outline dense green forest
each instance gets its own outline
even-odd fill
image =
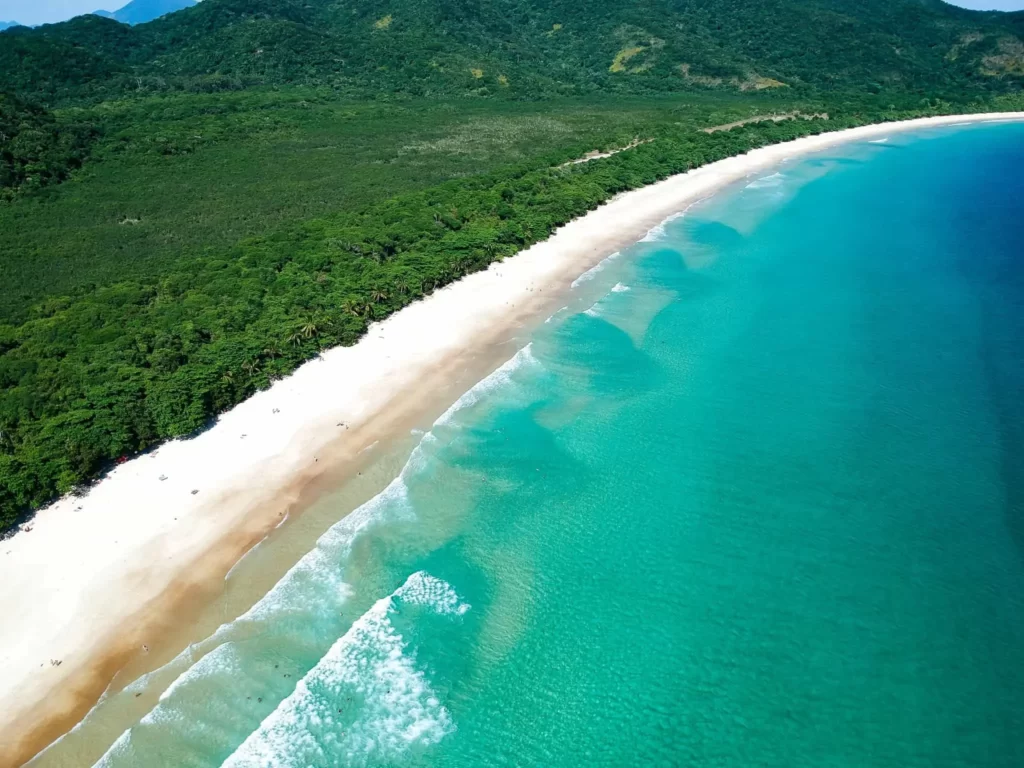
[[[95,15],[37,29],[15,28],[0,35],[0,87],[49,101],[92,99],[141,91],[212,91],[271,84],[323,85],[350,96],[439,96],[445,94],[579,95],[601,91],[662,92],[701,87],[927,92],[930,96],[959,97],[965,90],[1000,92],[1017,87],[1024,72],[1024,14],[976,13],[935,0],[646,0],[628,3],[605,0],[476,0],[462,3],[440,0],[213,0],[133,28]]]
[[[355,343],[371,321],[549,235],[553,229],[618,193],[764,144],[869,122],[936,113],[1020,108],[1024,53],[1018,35],[1022,14],[971,13],[931,0],[766,0],[684,0],[618,5],[602,2],[350,2],[346,0],[207,0],[194,7],[134,28],[95,15],[33,30],[17,28],[0,35],[0,186],[0,532],[45,502],[98,476],[119,457],[203,428],[220,413],[332,345]],[[829,114],[705,133],[702,129],[760,114]],[[639,138],[647,142],[603,160],[565,166],[590,150],[624,146]]]
[[[556,164],[596,148],[626,145],[635,137],[725,123],[759,111],[818,110],[817,103],[780,101],[769,96],[693,94],[679,97],[578,99],[538,102],[479,99],[408,101],[399,104],[340,100],[323,91],[295,88],[195,95],[159,95],[61,111],[62,119],[104,126],[101,139],[94,143],[90,162],[76,174],[74,182],[27,195],[0,207],[0,251],[18,257],[0,259],[0,323],[24,320],[35,302],[52,294],[71,295],[120,279],[155,278],[179,260],[226,249],[240,240],[290,223],[362,206],[401,193],[523,162]]]
[[[68,121],[61,123],[47,109],[26,103],[10,94],[0,93],[0,201],[12,199],[18,192],[41,188],[62,181],[81,165],[95,136],[95,129],[91,124]]]

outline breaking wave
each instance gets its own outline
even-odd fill
[[[456,729],[451,716],[438,697],[405,640],[391,622],[391,616],[404,605],[420,605],[439,615],[458,616],[469,610],[449,584],[422,571],[412,574],[401,588],[378,602],[354,623],[297,685],[293,694],[286,698],[223,764],[224,768],[289,767],[320,765],[359,766],[389,762],[409,750],[434,744]]]
[[[592,279],[607,267],[611,261],[617,258],[621,252],[614,252],[574,280],[570,285],[570,289],[575,289],[580,285]]]
[[[448,425],[457,412],[474,405],[490,392],[509,383],[514,373],[521,368],[540,365],[533,354],[531,342],[518,351],[515,355],[465,393],[454,403],[434,422],[434,426]]]
[[[638,241],[640,242],[655,242],[663,240],[666,235],[666,229],[667,225],[684,216],[695,206],[709,198],[706,196],[698,199],[690,203],[683,209],[667,217],[659,224],[647,232],[645,236]]]
[[[785,181],[786,177],[781,172],[779,172],[757,179],[746,185],[745,189],[754,189],[773,188],[781,186]]]
[[[416,521],[416,514],[409,497],[409,481],[427,467],[439,438],[431,431],[424,433],[400,473],[378,494],[329,528],[311,549],[261,599],[239,618],[222,625],[209,637],[187,648],[168,664],[127,687],[130,694],[142,691],[157,673],[182,670],[163,691],[156,706],[136,725],[124,732],[95,765],[100,768],[137,764],[137,748],[148,753],[151,737],[164,742],[168,736],[204,740],[203,727],[183,710],[198,700],[208,700],[209,691],[229,692],[235,699],[215,708],[222,722],[210,724],[209,738],[221,744],[227,733],[243,726],[248,733],[254,718],[263,717],[262,698],[273,701],[272,685],[281,685],[280,670],[271,683],[254,670],[245,641],[252,636],[274,631],[280,647],[309,647],[313,628],[331,626],[354,593],[346,578],[354,546],[370,532],[383,526]],[[516,369],[537,364],[529,344],[491,374],[466,392],[435,423],[435,427],[450,423],[455,413],[480,401],[488,393],[509,382]],[[465,610],[449,588],[444,590],[436,579],[416,574],[386,600],[431,605],[436,613],[445,614]],[[439,712],[434,720],[419,718],[408,728],[422,728],[424,734],[439,733],[446,715]],[[365,620],[387,635],[386,612],[375,625],[372,611]],[[417,678],[411,672],[403,678],[410,687]],[[372,725],[368,723],[360,727],[369,739]],[[397,682],[390,687],[397,692],[403,689]]]

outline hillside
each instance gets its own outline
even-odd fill
[[[16,26],[20,26],[19,22],[13,21],[0,21],[0,31]]]
[[[1024,14],[977,13],[929,0],[648,0],[630,4],[576,0],[207,0],[135,27],[93,14],[34,29],[12,28],[0,35],[0,323],[0,532],[49,500],[94,479],[121,457],[204,427],[211,419],[331,345],[355,343],[372,321],[547,236],[555,228],[622,191],[771,142],[872,121],[946,112],[1020,108],[1024,71]],[[626,146],[632,148],[591,164],[571,163],[588,152]],[[751,120],[783,114],[817,116],[780,122]],[[731,124],[738,127],[709,133],[700,129]]]
[[[631,4],[576,0],[483,0],[466,5],[440,0],[208,0],[191,8],[130,29],[94,15],[36,29],[14,30],[0,39],[0,87],[55,101],[146,91],[225,89],[257,84],[325,85],[353,95],[381,92],[415,95],[462,94],[577,95],[599,91],[664,92],[709,88],[743,91],[765,89],[922,93],[951,97],[965,90],[1003,92],[1019,88],[1024,72],[1024,15],[965,11],[937,0],[766,0],[756,3],[733,0],[648,0]]]

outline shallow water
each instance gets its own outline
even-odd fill
[[[575,303],[540,327],[517,355],[459,401],[420,440],[403,471],[381,494],[333,526],[263,600],[174,661],[159,702],[109,749],[98,766],[543,766],[1004,767],[1024,766],[1024,359],[1024,125],[1001,125],[937,130],[848,146],[781,166],[694,207],[574,284]],[[40,765],[82,765],[69,741],[36,761]]]

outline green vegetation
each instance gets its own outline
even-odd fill
[[[40,107],[27,104],[9,94],[0,93],[0,201],[12,199],[18,192],[45,187],[66,179],[82,162],[94,137],[95,131],[88,124],[71,122],[59,123],[50,112]]]
[[[370,322],[520,249],[618,193],[763,144],[855,124],[915,115],[1019,107],[1022,15],[974,14],[931,0],[767,0],[691,0],[681,3],[512,3],[465,8],[442,2],[319,0],[205,0],[197,6],[134,28],[96,17],[0,34],[0,87],[18,95],[0,97],[0,529],[47,501],[94,478],[119,457],[202,428],[223,411],[330,346],[355,343]],[[632,148],[585,164],[566,163],[595,149]],[[800,115],[781,122],[753,119],[774,115]]]
[[[440,0],[417,2],[403,0],[213,0],[133,28],[93,15],[38,29],[15,28],[0,35],[0,87],[51,102],[115,97],[138,92],[231,90],[254,85],[288,84],[325,86],[350,97],[484,95],[502,92],[498,77],[505,74],[511,95],[532,97],[618,91],[633,93],[671,92],[699,86],[735,89],[763,77],[797,88],[832,92],[899,91],[952,99],[970,91],[1007,92],[1020,86],[1024,14],[976,13],[933,0],[648,0],[644,3],[512,0],[467,6]]]
[[[61,110],[61,117],[103,126],[103,137],[93,145],[92,159],[71,182],[0,205],[0,252],[18,256],[0,259],[0,323],[25,320],[32,305],[48,296],[76,294],[121,279],[156,278],[179,260],[222,251],[239,241],[297,221],[360,208],[393,195],[523,162],[556,164],[598,148],[625,145],[634,138],[684,126],[701,127],[780,108],[775,101],[724,94],[648,99],[609,98],[537,103],[500,100],[420,101],[397,104],[342,101],[310,88],[214,94],[174,94],[105,103],[85,109]]]

